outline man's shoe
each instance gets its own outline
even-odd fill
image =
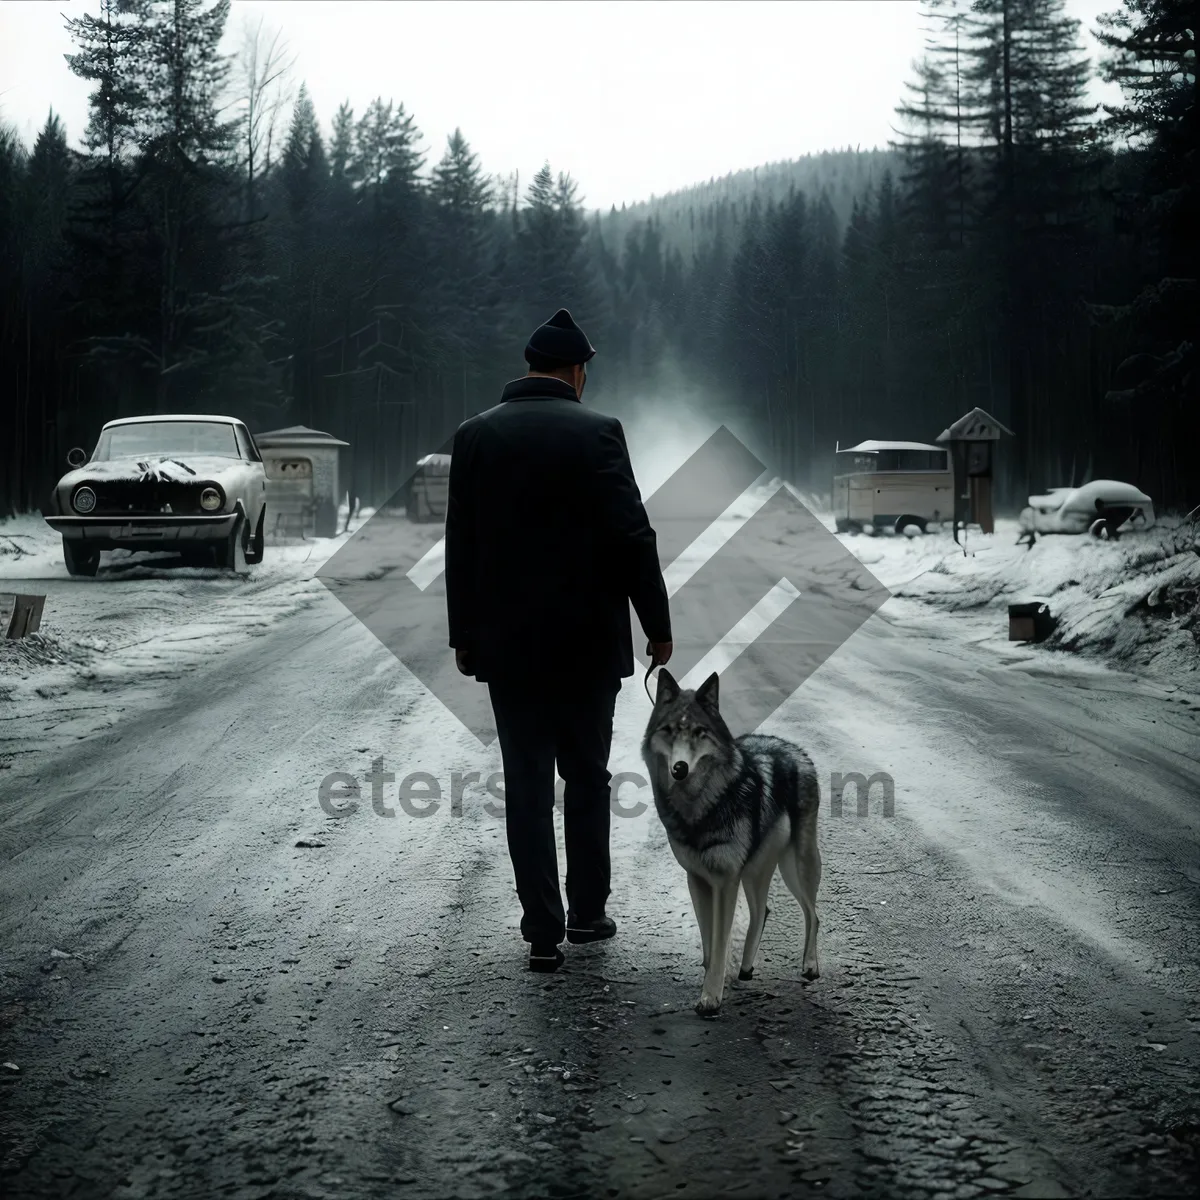
[[[584,944],[612,938],[616,932],[616,922],[605,915],[590,921],[581,921],[575,918],[573,914],[568,914],[566,935],[569,942],[573,944]]]
[[[540,945],[531,943],[529,959],[529,970],[545,973],[554,973],[565,961],[565,956],[558,946],[553,944]]]

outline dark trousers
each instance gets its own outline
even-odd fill
[[[565,936],[565,917],[559,884],[554,825],[556,766],[564,782],[564,824],[567,865],[566,888],[568,907],[581,922],[603,916],[610,889],[610,775],[608,767],[617,684],[586,689],[579,693],[563,692],[553,681],[536,688],[524,682],[488,682],[503,762],[507,839],[522,911],[521,931],[526,942],[560,944]]]

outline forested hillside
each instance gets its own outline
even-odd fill
[[[237,56],[220,54],[230,0],[96,0],[94,15],[70,18],[74,72],[95,84],[84,152],[75,152],[53,113],[32,148],[0,136],[0,513],[39,507],[70,445],[90,446],[105,419],[146,411],[219,411],[241,416],[257,429],[302,422],[346,438],[355,450],[354,490],[366,502],[382,501],[420,453],[437,447],[462,417],[494,403],[502,383],[521,371],[526,335],[560,305],[570,308],[599,349],[587,399],[619,413],[687,392],[718,416],[733,414],[775,466],[802,485],[825,489],[832,446],[866,437],[931,438],[972,404],[988,408],[1018,435],[1002,449],[1004,499],[1093,474],[1132,479],[1166,505],[1200,502],[1195,352],[1197,307],[1195,5],[1184,0],[1131,0],[1105,23],[1105,61],[1090,65],[1060,0],[929,0],[930,45],[895,113],[895,147],[835,152],[740,173],[613,213],[589,213],[578,199],[585,186],[544,166],[527,180],[492,180],[461,133],[430,154],[401,97],[381,97],[361,112],[316,113],[305,92],[282,112],[279,44],[260,31]],[[1127,104],[1112,113],[1091,111],[1084,98],[1090,71],[1121,81]]]
[[[664,250],[679,250],[688,261],[719,231],[726,238],[736,236],[755,199],[760,205],[784,203],[793,192],[828,196],[841,228],[847,223],[855,201],[879,185],[887,172],[897,173],[901,158],[893,149],[829,150],[793,160],[736,172],[665,195],[614,208],[602,217],[600,227],[606,241],[618,246],[650,218],[658,221]]]

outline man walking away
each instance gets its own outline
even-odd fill
[[[654,663],[668,662],[672,648],[668,603],[653,531],[637,489],[620,421],[585,409],[580,402],[594,348],[565,309],[534,331],[524,353],[530,372],[505,386],[499,405],[464,422],[456,432],[451,460],[446,528],[446,577],[449,635],[459,670],[489,687],[504,767],[507,837],[533,970],[554,971],[564,960],[560,942],[586,943],[614,936],[616,925],[604,912],[610,892],[610,775],[608,768],[615,700],[623,678],[635,673],[628,605],[632,601]],[[556,763],[564,782],[567,913],[559,889],[553,819]]]

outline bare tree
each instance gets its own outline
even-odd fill
[[[294,63],[279,30],[267,34],[261,17],[256,25],[245,23],[242,48],[237,65],[241,93],[239,101],[243,109],[242,140],[245,170],[246,218],[252,220],[257,216],[256,184],[270,169],[271,152],[281,114],[289,100],[286,79]]]

